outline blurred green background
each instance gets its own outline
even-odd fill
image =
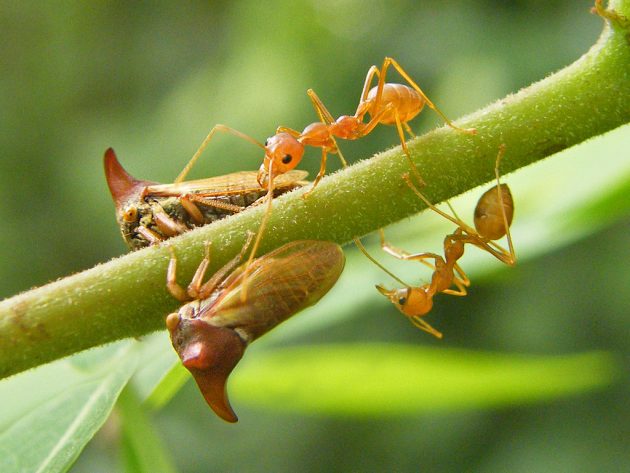
[[[354,112],[368,67],[394,56],[451,119],[469,113],[574,61],[594,43],[602,28],[601,19],[588,14],[591,1],[450,1],[436,2],[374,1],[259,1],[154,3],[93,2],[3,2],[0,12],[0,145],[0,241],[2,245],[0,298],[100,263],[127,251],[118,232],[102,169],[102,152],[111,145],[128,171],[140,178],[164,182],[173,180],[214,123],[224,123],[263,141],[280,124],[300,129],[317,118],[304,91],[313,87],[335,116]],[[487,471],[630,471],[630,389],[626,374],[609,389],[540,405],[392,416],[341,416],[271,410],[234,402],[241,421],[235,427],[216,420],[190,382],[153,420],[179,471]],[[374,292],[350,315],[293,336],[287,344],[374,341],[547,355],[603,350],[613,352],[625,367],[629,358],[630,213],[625,212],[614,223],[571,239],[535,243],[515,269],[469,271],[474,285],[468,298],[440,298],[429,320],[448,336],[441,343],[415,330]],[[193,174],[200,177],[259,167],[261,156],[250,144],[222,135],[210,147]],[[104,472],[119,469],[115,417],[87,448],[71,471]],[[397,143],[394,129],[383,127],[359,142],[341,144],[345,157],[354,162]],[[417,133],[441,123],[429,110],[411,124]],[[548,173],[534,182],[539,189],[557,186],[557,174]],[[302,163],[314,176],[320,163],[315,150]],[[559,191],[579,195],[582,183],[572,182]],[[361,265],[370,267],[365,259],[351,258],[348,269]],[[517,252],[525,236],[514,230]],[[443,233],[432,237],[438,252]],[[377,272],[372,284],[388,280]],[[518,222],[520,194],[515,192]]]

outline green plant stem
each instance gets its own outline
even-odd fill
[[[477,128],[478,134],[471,136],[443,127],[409,142],[412,158],[428,184],[422,191],[431,201],[439,202],[464,192],[492,179],[498,146],[504,142],[507,151],[500,168],[504,174],[537,161],[630,121],[630,35],[623,21],[607,21],[601,37],[591,50],[572,65],[529,87],[459,121],[460,126]],[[179,304],[165,289],[165,276],[170,254],[165,245],[139,251],[0,302],[0,377],[5,377],[78,351],[126,337],[137,337],[163,328],[165,315]],[[408,188],[400,176],[411,169],[399,146],[326,178],[305,201],[297,191],[276,200],[259,253],[264,253],[287,242],[300,239],[319,239],[344,243],[416,213],[425,206]],[[256,231],[265,208],[260,206],[190,233],[169,241],[179,257],[179,280],[188,282],[202,256],[204,241],[212,241],[210,274],[242,248],[247,230]],[[618,13],[630,18],[630,0],[619,0],[610,4]]]

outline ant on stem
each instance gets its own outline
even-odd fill
[[[321,148],[322,152],[320,168],[311,188],[303,195],[304,199],[313,191],[325,173],[327,157],[329,153],[338,154],[344,168],[348,165],[340,152],[335,139],[356,140],[367,135],[379,124],[396,125],[401,144],[419,183],[423,184],[423,180],[414,165],[405,141],[404,130],[411,136],[415,136],[407,123],[419,114],[425,105],[434,110],[453,129],[470,134],[475,134],[477,130],[459,128],[446,117],[433,103],[400,65],[394,59],[386,57],[381,68],[373,65],[368,71],[359,103],[353,116],[343,115],[335,120],[324,104],[313,90],[309,89],[307,93],[320,119],[304,128],[302,132],[283,126],[278,127],[275,134],[266,140],[264,145],[253,138],[237,130],[222,124],[215,125],[175,181],[177,183],[183,181],[190,170],[210,142],[217,131],[228,133],[250,142],[262,149],[265,153],[263,162],[258,172],[258,181],[261,186],[268,189],[266,210],[248,260],[249,265],[257,252],[272,206],[274,177],[294,169],[302,159],[306,146]],[[385,82],[387,71],[390,66],[395,68],[409,85]],[[379,80],[376,86],[370,87],[375,77]],[[364,122],[366,115],[370,117],[369,121]]]
[[[389,290],[381,285],[376,285],[377,290],[391,301],[416,327],[433,335],[438,338],[442,338],[442,334],[421,318],[432,310],[434,295],[441,293],[457,296],[465,296],[471,281],[457,262],[463,256],[465,244],[470,244],[488,252],[505,264],[512,266],[517,262],[509,229],[514,215],[514,203],[509,187],[500,183],[499,164],[505,152],[505,146],[501,144],[496,160],[495,167],[496,185],[482,194],[476,206],[474,214],[474,230],[454,213],[450,215],[437,208],[412,183],[408,174],[402,176],[411,189],[431,209],[457,225],[457,229],[445,237],[443,244],[444,256],[428,252],[412,254],[391,245],[385,241],[384,232],[380,230],[381,247],[387,253],[401,260],[417,261],[429,267],[433,272],[430,282],[419,286],[410,286],[384,267],[369,254],[358,238],[354,240],[357,246],[371,261],[405,287]],[[507,236],[508,249],[503,248],[494,241]]]

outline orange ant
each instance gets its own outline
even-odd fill
[[[415,136],[407,123],[421,112],[425,104],[441,116],[448,126],[464,133],[475,134],[476,130],[457,127],[433,104],[420,88],[394,59],[386,57],[381,68],[372,65],[367,73],[360,101],[354,115],[342,115],[336,121],[313,90],[309,89],[307,93],[321,121],[310,124],[302,132],[281,126],[277,128],[275,135],[267,139],[264,145],[248,135],[222,124],[215,125],[204,140],[199,148],[174,182],[182,182],[190,170],[207,146],[217,131],[226,132],[246,140],[263,149],[265,153],[264,160],[258,172],[258,181],[261,186],[268,189],[267,200],[267,208],[259,229],[257,237],[249,257],[248,264],[252,261],[257,250],[271,210],[274,177],[294,169],[302,159],[306,146],[319,147],[322,151],[320,169],[313,183],[313,187],[302,196],[306,197],[315,188],[325,173],[327,157],[328,153],[338,154],[343,166],[348,166],[337,145],[335,139],[356,140],[369,134],[379,123],[396,125],[401,144],[418,182],[423,183],[419,173],[415,167],[406,144],[403,128],[411,137]],[[390,66],[394,67],[409,85],[385,82],[387,70]],[[370,88],[375,76],[378,80],[377,86]],[[365,115],[370,115],[370,120],[364,124]]]
[[[355,242],[361,251],[373,262],[405,287],[398,289],[389,290],[379,284],[375,287],[394,304],[414,325],[438,338],[442,338],[442,334],[421,318],[432,310],[434,294],[441,293],[457,296],[463,296],[467,294],[466,288],[470,286],[470,280],[457,262],[463,256],[465,244],[471,244],[488,252],[507,265],[512,266],[517,263],[509,228],[513,219],[514,203],[509,187],[500,183],[499,172],[499,165],[506,148],[501,144],[495,165],[495,174],[497,184],[483,194],[477,203],[474,214],[475,230],[461,220],[453,210],[453,215],[447,214],[436,207],[419,191],[411,181],[407,173],[403,178],[415,194],[426,203],[429,208],[456,224],[458,228],[453,233],[446,236],[443,244],[444,256],[429,252],[412,254],[391,245],[385,241],[384,232],[380,231],[381,246],[384,251],[398,259],[418,261],[432,269],[433,273],[430,282],[418,287],[411,286],[386,269],[369,254],[357,238]],[[503,248],[494,241],[507,236],[508,249]]]

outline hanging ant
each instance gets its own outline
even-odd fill
[[[475,230],[461,220],[456,214],[450,215],[435,207],[414,185],[406,173],[403,178],[415,194],[424,201],[429,208],[456,224],[458,228],[453,233],[446,236],[443,243],[444,256],[429,252],[412,254],[391,245],[385,241],[384,232],[380,230],[381,246],[384,251],[398,259],[418,261],[432,269],[433,273],[430,282],[416,287],[409,285],[385,268],[369,254],[358,239],[354,240],[361,251],[373,262],[405,287],[389,290],[381,285],[375,287],[394,304],[414,325],[438,338],[442,338],[442,334],[421,318],[429,313],[433,305],[433,298],[438,292],[456,296],[465,296],[471,281],[457,262],[463,256],[465,244],[470,244],[488,252],[507,265],[512,266],[517,263],[509,228],[513,219],[514,203],[509,187],[500,183],[499,165],[506,148],[501,144],[495,165],[495,174],[497,184],[483,194],[477,203],[474,214]],[[507,236],[508,249],[503,248],[494,241]]]
[[[210,142],[217,131],[226,132],[246,140],[263,149],[265,153],[264,160],[258,172],[258,181],[261,186],[268,189],[267,200],[267,207],[248,261],[252,261],[257,250],[271,210],[271,203],[273,195],[274,177],[294,169],[302,159],[306,146],[319,147],[322,151],[320,169],[310,190],[302,196],[306,197],[315,188],[325,173],[327,157],[329,153],[338,154],[343,166],[348,166],[337,145],[335,139],[356,140],[369,134],[379,123],[396,125],[403,150],[419,183],[423,184],[423,180],[414,165],[405,141],[404,131],[413,137],[413,132],[407,123],[421,112],[425,104],[439,114],[450,127],[464,133],[475,134],[476,130],[457,127],[433,104],[420,88],[394,59],[386,57],[381,68],[372,65],[367,73],[360,101],[354,115],[350,116],[344,115],[335,120],[324,104],[313,90],[309,89],[307,93],[321,121],[308,125],[302,132],[281,126],[277,128],[276,134],[266,140],[264,145],[253,138],[237,130],[222,124],[215,125],[204,140],[199,148],[174,182],[182,182],[190,170]],[[385,82],[387,71],[390,66],[394,67],[409,85]],[[370,89],[374,77],[378,77],[378,84]],[[364,124],[365,115],[370,115],[370,120]]]

